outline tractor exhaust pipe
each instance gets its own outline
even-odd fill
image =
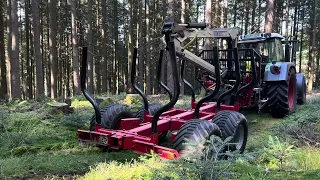
[[[136,65],[137,55],[138,51],[137,48],[134,48],[133,56],[132,60],[131,71],[131,82],[132,86],[138,94],[142,97],[144,105],[145,112],[146,111],[150,110],[149,109],[149,104],[146,96],[140,88],[136,85],[135,81],[136,69]]]
[[[82,63],[80,76],[81,80],[81,90],[86,98],[92,105],[95,111],[96,120],[96,124],[101,125],[101,116],[100,109],[97,103],[92,96],[90,96],[88,92],[86,90],[86,82],[87,64],[87,47],[83,47],[82,50]]]
[[[162,80],[161,82],[161,75],[162,65],[164,50],[160,50],[160,53],[158,66],[156,74],[156,78],[161,87],[168,93],[170,100],[171,100],[173,96],[172,93],[168,87],[169,86],[166,86],[163,82]]]

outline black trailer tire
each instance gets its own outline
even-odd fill
[[[157,104],[149,104],[149,114],[154,115],[161,107],[161,105]],[[139,118],[141,123],[144,121],[144,106],[143,106],[139,108],[135,116],[137,118]]]
[[[296,76],[296,72],[294,68],[290,68],[288,72],[288,79],[285,81],[267,82],[267,85],[268,106],[272,116],[278,118],[282,118],[295,112],[296,111],[297,99],[297,89]]]
[[[226,150],[233,151],[237,150],[241,153],[243,153],[245,149],[248,137],[248,125],[246,117],[241,113],[234,111],[224,110],[226,111],[221,111],[219,112],[213,117],[212,122],[216,124],[220,129],[222,134],[222,140],[224,140],[229,137],[230,137],[231,135],[232,139],[230,143],[236,143],[229,146]]]
[[[296,74],[297,84],[297,103],[300,105],[302,105],[306,103],[306,92],[307,88],[306,81],[305,77],[303,73],[298,73]]]
[[[179,130],[174,140],[173,144],[173,148],[176,149],[181,156],[187,156],[188,154],[188,145],[186,144],[188,141],[192,141],[198,143],[202,142],[203,140],[208,139],[213,135],[221,137],[221,132],[218,126],[210,121],[197,119],[193,119],[185,123]]]
[[[121,119],[128,118],[133,118],[134,116],[130,111],[128,107],[122,104],[112,104],[114,105],[109,105],[105,107],[100,110],[101,114],[101,124],[102,128],[115,130],[119,128],[118,125],[118,124]],[[94,131],[95,129],[95,125],[96,121],[95,114],[92,118],[90,125],[90,131]]]
[[[154,115],[161,107],[161,105],[157,104],[149,104],[149,114]],[[139,118],[141,123],[144,121],[144,106],[143,106],[139,108],[135,116],[137,118]],[[158,137],[159,142],[161,142],[165,141],[166,137],[167,137],[168,131],[166,131],[161,133],[160,133]]]

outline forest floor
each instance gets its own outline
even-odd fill
[[[76,137],[76,129],[88,129],[93,110],[91,105],[81,96],[73,99],[72,104],[75,110],[73,114],[65,115],[55,111],[47,105],[47,101],[40,102],[32,101],[23,101],[0,105],[0,179],[75,179],[79,178],[90,179],[137,179],[141,179],[142,174],[150,171],[148,162],[140,162],[139,156],[130,151],[106,152],[96,147],[80,147]],[[245,154],[252,159],[239,161],[228,167],[228,173],[237,174],[236,179],[259,179],[320,179],[320,149],[316,149],[320,146],[320,97],[311,95],[306,105],[299,106],[296,113],[283,119],[274,119],[267,113],[258,114],[252,110],[241,111],[249,121],[249,137]],[[137,100],[129,100],[123,95],[109,97],[101,104],[105,105],[112,102],[121,103],[127,103],[135,112],[142,104]],[[190,97],[184,95],[175,106],[185,108],[189,108]],[[151,98],[153,102],[160,102],[164,104],[169,98],[160,96]],[[166,165],[157,161],[157,163],[151,162],[159,168]],[[124,170],[128,172],[121,174]]]

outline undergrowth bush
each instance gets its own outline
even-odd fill
[[[320,147],[320,110],[319,112],[320,106],[320,98],[314,98],[313,100],[309,100],[309,104],[300,107],[297,112],[291,115],[284,120],[279,127],[277,131],[279,136],[291,141],[296,145],[301,147],[302,146],[311,146]]]
[[[92,116],[92,113],[85,111],[75,111],[74,113],[67,115],[63,116],[60,121],[62,125],[66,126],[71,130],[76,130],[80,128],[83,128],[88,127]]]
[[[261,154],[258,159],[258,162],[261,163],[266,164],[266,168],[271,169],[279,169],[283,170],[287,168],[288,166],[288,162],[290,158],[291,158],[294,151],[293,150],[294,146],[290,145],[286,142],[282,142],[278,137],[275,137],[269,136],[269,139],[268,144],[263,150]]]

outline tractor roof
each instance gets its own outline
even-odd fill
[[[275,38],[277,38],[281,40],[286,39],[283,36],[277,33],[259,33],[255,34],[251,34],[243,35],[239,37],[239,42],[237,43],[241,43],[258,42],[262,42],[268,39]]]

